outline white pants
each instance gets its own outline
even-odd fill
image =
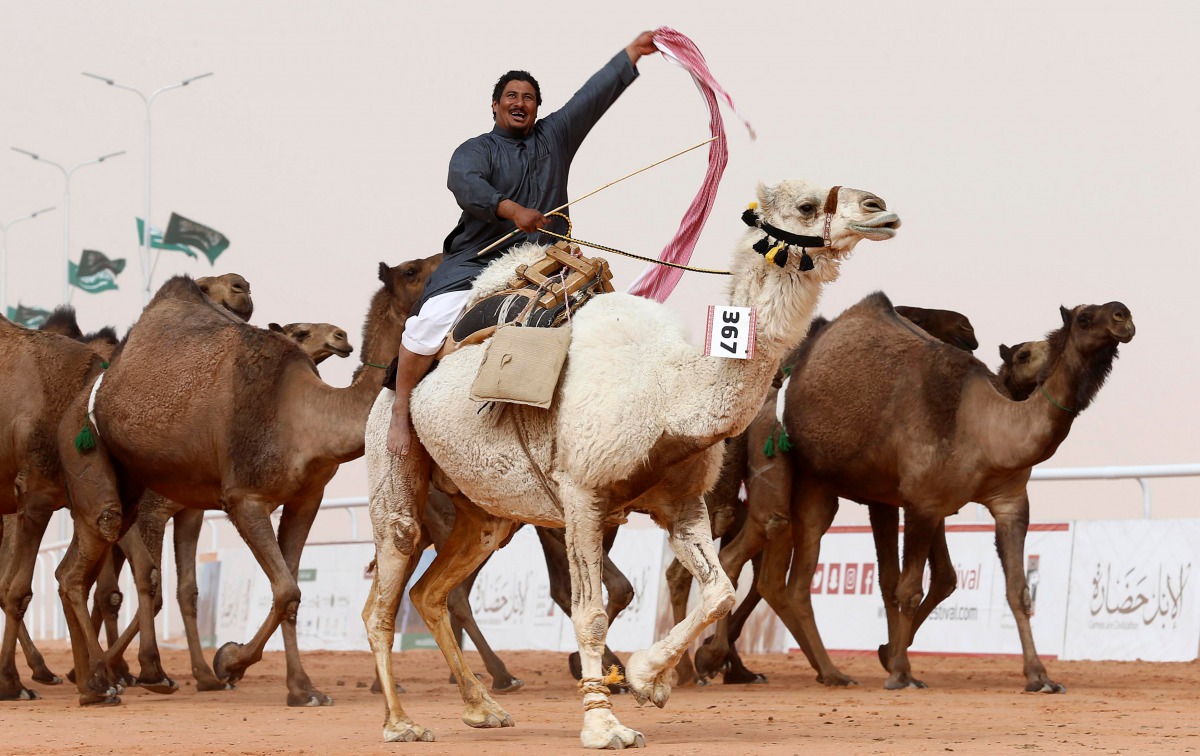
[[[435,296],[424,302],[418,315],[411,317],[406,321],[402,338],[402,344],[408,351],[423,355],[434,355],[441,349],[446,337],[464,311],[471,294],[470,290],[447,293]]]

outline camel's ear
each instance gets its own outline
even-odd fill
[[[1064,326],[1068,326],[1071,322],[1072,312],[1065,307],[1060,305],[1060,314],[1062,318]]]
[[[774,198],[774,192],[772,188],[759,181],[757,186],[756,193],[759,203],[761,213],[765,213],[767,209],[773,206]]]
[[[196,283],[201,292],[207,296],[210,294],[210,290],[208,282],[201,283],[200,281],[196,281]]]
[[[999,353],[1003,362],[1006,363],[1010,362],[1012,356],[1013,350],[1009,347],[1003,344],[999,344]]]
[[[279,333],[283,333],[283,328],[277,323],[272,322],[268,324],[268,330]]]
[[[392,292],[392,283],[391,270],[386,262],[380,262],[378,275],[379,279],[384,285],[389,292]]]

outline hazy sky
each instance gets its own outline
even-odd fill
[[[210,70],[216,75],[157,98],[153,107],[153,224],[163,227],[172,211],[225,232],[233,243],[215,265],[162,252],[153,282],[178,274],[242,273],[252,283],[257,322],[329,321],[349,329],[356,347],[379,260],[391,263],[435,253],[459,214],[445,183],[448,156],[461,141],[490,129],[489,95],[494,78],[508,68],[528,68],[541,80],[546,115],[641,30],[668,24],[693,38],[760,137],[753,143],[728,111],[731,157],[716,207],[693,261],[722,268],[743,229],[738,217],[757,183],[799,177],[874,191],[902,216],[904,227],[892,242],[864,242],[822,299],[822,313],[832,316],[877,289],[898,303],[959,310],[971,317],[982,345],[976,354],[994,368],[999,344],[1036,339],[1059,324],[1058,306],[1122,300],[1139,326],[1100,396],[1047,467],[1198,462],[1200,351],[1193,293],[1200,269],[1191,230],[1200,194],[1199,8],[1187,2],[883,2],[722,5],[719,13],[694,2],[523,5],[344,2],[67,3],[0,0],[0,223],[52,204],[59,210],[10,229],[8,302],[50,307],[62,294],[63,177],[9,148],[22,147],[68,166],[123,148],[127,155],[77,171],[71,183],[72,258],[88,247],[129,261],[117,292],[73,295],[84,330],[115,323],[123,333],[142,307],[135,219],[144,206],[144,109],[137,96],[79,75],[90,71],[147,91]],[[641,75],[592,133],[575,160],[570,193],[577,195],[708,136],[704,106],[685,73],[655,56],[640,64]],[[580,238],[655,255],[675,230],[705,171],[699,150],[583,202],[572,212]],[[1141,502],[1135,482],[1043,483],[1032,488],[1036,520],[1138,514]],[[705,305],[723,300],[723,281],[689,273],[669,303],[687,316],[700,339]],[[1156,516],[1194,516],[1197,479],[1154,482]],[[346,497],[365,493],[365,470],[360,462],[345,466],[326,493]],[[347,384],[353,359],[328,361],[321,372],[334,385]],[[613,258],[619,289],[631,283],[640,266]]]

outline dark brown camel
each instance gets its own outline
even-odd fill
[[[742,664],[734,644],[750,614],[761,599],[760,584],[764,569],[786,576],[791,549],[764,566],[763,550],[769,540],[790,538],[789,506],[792,480],[790,468],[782,449],[775,451],[777,441],[783,444],[778,413],[778,392],[795,358],[794,353],[784,360],[784,365],[755,420],[727,451],[721,477],[706,498],[716,520],[722,511],[737,527],[726,537],[720,553],[724,567],[735,582],[745,563],[752,560],[756,579],[747,596],[727,619],[719,620],[714,634],[699,651],[697,663],[702,673],[700,681],[723,670],[726,684],[765,682],[765,677],[750,671]],[[968,317],[954,311],[897,305],[896,311],[934,337],[969,352],[978,347],[978,342]],[[690,580],[682,581],[680,569],[673,563],[668,571],[673,607],[678,614],[686,607]],[[690,680],[697,674],[686,658],[677,670],[681,680]],[[810,328],[809,339],[829,321],[818,317]],[[744,483],[748,494],[745,506],[738,499],[738,487]]]
[[[923,605],[921,574],[928,559],[939,574],[952,573],[944,539],[944,519],[972,500],[987,506],[996,521],[997,548],[1006,577],[1007,596],[1022,642],[1027,691],[1061,692],[1064,688],[1050,680],[1035,648],[1029,624],[1029,594],[1021,564],[1029,514],[1026,486],[1032,466],[1049,458],[1071,429],[1075,416],[1089,405],[1110,371],[1119,344],[1132,340],[1135,330],[1129,310],[1119,302],[1062,309],[1063,327],[1048,336],[1049,356],[1039,376],[1039,388],[1024,401],[1012,401],[995,388],[995,377],[975,358],[933,340],[896,316],[885,296],[876,293],[853,307],[804,344],[787,391],[785,425],[791,439],[793,468],[806,484],[793,487],[791,518],[794,550],[781,615],[826,684],[851,683],[831,662],[816,629],[809,590],[819,551],[819,541],[835,515],[839,497],[906,510],[904,567],[896,574],[896,555],[880,543],[880,584],[885,599],[897,612],[890,630],[889,689],[920,684],[913,679],[906,651]],[[952,590],[952,583],[930,587],[932,596]],[[857,396],[852,409],[844,399]]]
[[[755,587],[768,595],[768,602],[782,615],[787,613],[786,575],[792,560],[792,543],[788,500],[792,494],[792,472],[790,464],[773,464],[761,451],[764,440],[778,429],[774,405],[771,413],[765,413],[746,433],[756,437],[748,444],[753,458],[747,478],[747,486],[752,492],[747,506],[749,524],[721,554],[732,561],[731,569],[740,570],[748,552],[764,561],[755,563],[756,577]],[[1047,363],[1047,341],[1021,343],[1011,348],[1001,345],[1002,367],[990,381],[1002,395],[1018,400],[1028,397],[1037,386],[1039,370]],[[731,617],[728,635],[714,637],[714,643],[701,650],[699,665],[708,676],[732,664],[731,672],[736,673],[738,662],[734,643],[755,602],[753,592]],[[899,523],[895,507],[869,503],[873,533],[882,563],[895,554]],[[932,584],[937,590],[928,595],[916,615],[912,636],[933,609],[953,591],[956,576],[948,560],[931,560]],[[951,311],[931,311],[942,314],[937,322],[918,317],[930,334],[951,345],[968,346],[973,337],[958,345],[953,334],[965,332],[954,326],[955,318],[966,319]],[[939,534],[933,550],[945,550],[944,531]],[[888,645],[880,646],[881,661],[887,669]],[[825,326],[826,321],[818,320],[810,332],[810,337]],[[748,681],[756,681],[755,675],[743,673],[734,675]],[[912,309],[896,307],[898,313]],[[728,644],[728,658],[724,650]]]
[[[103,554],[131,525],[142,491],[149,489],[191,509],[224,508],[270,578],[275,599],[266,621],[248,645],[229,643],[218,650],[213,665],[218,680],[235,683],[261,656],[263,646],[276,627],[283,626],[289,705],[331,704],[331,699],[312,685],[302,667],[296,644],[295,621],[300,592],[293,575],[326,484],[341,463],[362,455],[364,422],[377,393],[381,372],[371,366],[386,362],[397,349],[403,321],[428,272],[441,258],[437,256],[392,267],[379,266],[385,286],[373,297],[365,328],[362,364],[349,387],[335,390],[321,381],[311,360],[288,338],[244,324],[214,307],[191,280],[177,276],[159,290],[114,358],[94,399],[95,450],[76,450],[70,424],[82,425],[87,414],[87,391],[75,398],[57,437],[72,496],[76,535],[57,573],[71,634],[77,670],[89,670],[77,680],[82,704],[118,702],[108,677],[105,654],[87,631],[86,597]],[[154,649],[153,598],[138,608],[143,647]],[[141,654],[140,680],[167,681],[157,657]],[[270,511],[284,506],[277,539],[272,529]]]

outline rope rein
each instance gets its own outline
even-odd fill
[[[730,275],[730,271],[689,266],[656,259],[622,251],[617,249],[560,234],[543,228],[540,233],[547,234],[566,241],[600,250],[606,252],[620,255],[645,262],[687,271],[717,275]]]

